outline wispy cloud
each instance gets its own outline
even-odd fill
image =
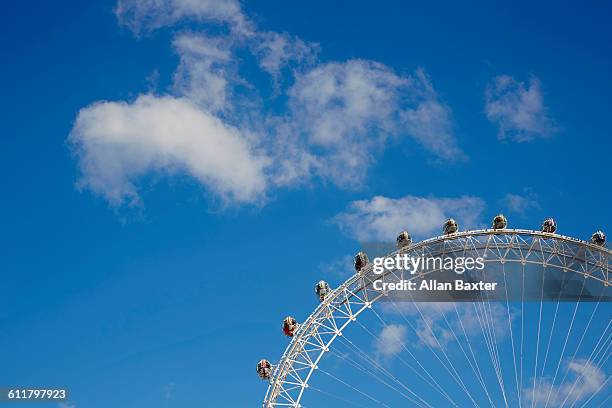
[[[508,193],[502,200],[502,205],[509,211],[519,215],[524,216],[529,210],[536,209],[536,210],[541,208],[537,200],[537,195],[528,191],[523,194],[516,194]]]
[[[232,89],[230,82],[237,79],[228,40],[223,38],[210,37],[198,34],[181,34],[174,39],[173,45],[180,57],[180,63],[174,75],[174,87],[176,94],[187,98],[205,110],[216,113],[229,108]]]
[[[408,330],[406,326],[393,324],[384,327],[378,336],[374,341],[374,349],[377,355],[385,358],[389,358],[401,352],[404,348],[406,343]]]
[[[449,161],[464,157],[454,138],[450,108],[439,98],[425,72],[421,69],[412,75],[400,75],[381,63],[356,59],[342,62],[321,62],[317,60],[318,45],[306,42],[290,34],[259,30],[236,1],[120,0],[115,8],[119,21],[139,34],[188,20],[206,28],[213,23],[222,30],[180,31],[171,44],[181,60],[173,76],[172,92],[164,95],[143,94],[131,101],[99,101],[80,110],[69,139],[78,161],[80,171],[79,186],[102,196],[113,206],[141,205],[140,183],[150,176],[188,175],[200,183],[211,195],[229,203],[262,203],[271,191],[282,186],[298,186],[315,179],[331,182],[343,188],[360,188],[370,167],[384,149],[404,137],[411,138],[435,156]],[[262,71],[269,73],[277,86],[283,86],[284,101],[269,100],[241,74],[240,66],[244,53],[250,53]]]
[[[118,0],[115,10],[116,15],[120,23],[128,27],[137,34],[141,34],[167,26],[172,25],[184,19],[189,19],[204,22],[222,23],[229,24],[232,29],[242,31],[248,31],[249,22],[243,12],[239,0],[201,0],[197,1],[189,0]]]
[[[424,238],[441,233],[444,221],[450,217],[457,219],[461,229],[479,225],[485,205],[484,201],[480,198],[467,196],[456,198],[443,198],[407,196],[395,199],[382,196],[376,196],[369,200],[362,200],[351,202],[346,211],[337,215],[334,220],[346,234],[362,242],[383,241],[394,241],[399,232],[406,229],[416,238]]]
[[[600,390],[604,385],[606,380],[606,376],[602,369],[596,366],[588,360],[580,359],[566,361],[566,367],[570,375],[563,383],[553,384],[550,379],[546,378],[541,381],[536,378],[536,386],[524,389],[524,397],[527,403],[532,403],[536,407],[558,407],[565,403],[572,405],[589,397],[594,393]]]
[[[498,126],[498,139],[509,139],[514,141],[523,142],[551,135],[556,131],[556,127],[549,113],[548,108],[544,105],[540,82],[538,78],[532,77],[527,84],[507,75],[501,75],[494,78],[488,86],[485,93],[485,110],[488,120]]]
[[[400,315],[404,318],[414,319],[414,328],[419,341],[414,344],[435,348],[445,348],[448,344],[461,339],[465,336],[473,337],[484,336],[483,330],[493,330],[497,339],[501,341],[508,334],[508,310],[503,306],[493,302],[482,308],[483,303],[451,302],[401,302],[396,304],[382,304],[383,310],[387,315]],[[510,321],[514,320],[520,312],[510,309]]]
[[[363,181],[367,169],[376,160],[376,153],[383,150],[389,139],[404,135],[413,138],[437,156],[452,160],[463,157],[463,153],[458,148],[453,134],[449,108],[439,100],[428,77],[421,70],[412,76],[399,76],[384,64],[361,60],[350,60],[343,63],[336,62],[321,64],[313,69],[297,75],[294,86],[289,90],[291,115],[295,133],[304,135],[307,143],[319,153],[321,164],[318,170],[341,186],[356,187]]]
[[[299,65],[304,64],[307,66],[313,64],[319,51],[319,45],[314,43],[308,43],[297,37],[286,33],[280,33],[270,31],[257,33],[257,41],[253,42],[251,47],[258,58],[260,67],[274,78],[278,79],[281,74],[281,70],[286,66],[290,66],[294,63]]]

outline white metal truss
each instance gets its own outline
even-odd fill
[[[534,264],[575,273],[609,286],[612,253],[610,249],[570,237],[537,231],[516,229],[464,231],[433,238],[399,249],[387,256],[393,256],[398,253],[410,256],[438,257],[453,254],[476,254],[485,258],[487,264],[517,262],[523,265]],[[400,274],[395,279],[404,279],[402,271],[389,271],[382,275],[373,274],[371,264],[354,275],[329,294],[298,329],[273,372],[263,404],[263,408],[282,407],[301,407],[300,402],[312,376],[317,369],[320,361],[336,339],[343,334],[346,327],[385,294],[371,290],[374,281],[385,277],[385,274]]]

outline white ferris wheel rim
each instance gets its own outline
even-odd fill
[[[357,288],[368,286],[364,279],[371,271],[373,265],[369,264],[332,291],[299,326],[278,363],[274,365],[268,388],[262,406],[266,408],[279,407],[301,407],[300,402],[311,377],[318,367],[318,363],[337,338],[343,335],[343,331],[362,313],[383,297],[383,293],[373,298],[363,299],[358,296],[359,290],[352,289],[357,282]],[[488,259],[489,262],[502,261],[510,261],[505,258],[510,250],[517,250],[521,243],[531,243],[527,253],[535,254],[534,242],[542,257],[524,261],[545,266],[560,267],[552,263],[547,263],[545,256],[569,258],[571,254],[561,250],[574,247],[583,250],[583,259],[573,255],[575,262],[564,269],[598,281],[607,287],[611,284],[610,277],[612,250],[594,243],[554,233],[522,229],[482,229],[465,231],[435,237],[404,247],[392,252],[386,256],[413,251],[425,251],[433,245],[439,243],[459,242],[464,243],[473,238],[485,238],[499,251],[505,249],[506,253],[498,259]],[[459,246],[467,250],[475,249],[464,245]],[[599,270],[601,274],[592,273]]]

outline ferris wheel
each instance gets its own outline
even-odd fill
[[[384,257],[471,257],[484,260],[480,276],[501,282],[498,292],[470,291],[468,297],[437,297],[433,299],[397,297],[388,289],[380,289],[380,282],[398,282],[423,281],[438,276],[436,268],[416,273],[396,268],[377,271],[365,252],[359,252],[354,259],[355,274],[334,289],[325,281],[316,283],[315,292],[319,304],[303,322],[291,316],[282,321],[282,332],[291,340],[276,364],[264,359],[257,364],[258,376],[269,383],[263,403],[263,408],[364,407],[607,407],[612,406],[611,376],[612,318],[610,279],[612,252],[606,245],[605,233],[597,230],[588,242],[558,234],[556,221],[545,219],[540,230],[508,229],[506,218],[500,214],[494,218],[491,229],[460,231],[454,219],[446,220],[442,235],[415,244],[406,230],[398,235],[395,249]]]

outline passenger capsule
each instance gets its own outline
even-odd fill
[[[315,288],[315,292],[319,298],[320,301],[323,301],[330,292],[330,287],[328,283],[322,280],[316,284]]]
[[[368,258],[367,254],[363,252],[359,252],[355,255],[354,260],[354,267],[357,272],[358,272],[367,265],[369,261]]]
[[[551,233],[555,233],[557,229],[557,225],[554,219],[552,218],[548,218],[543,222],[542,227],[542,232]]]
[[[505,229],[507,226],[507,221],[506,217],[502,214],[499,214],[493,218],[492,227],[494,229]]]
[[[595,244],[600,246],[604,246],[606,241],[606,236],[604,232],[600,230],[593,233],[593,234],[591,238],[591,242]]]
[[[444,234],[448,235],[454,233],[458,231],[458,225],[456,221],[452,218],[449,218],[445,223],[443,228]]]
[[[266,380],[271,378],[272,372],[272,367],[269,361],[264,359],[263,359],[258,362],[256,370],[260,378]]]
[[[283,321],[282,330],[283,328],[283,333],[288,337],[293,337],[295,332],[298,328],[298,324],[295,318],[288,316]]]
[[[397,248],[400,249],[409,245],[412,243],[412,239],[410,235],[407,231],[402,231],[398,236],[396,241],[397,243]]]

